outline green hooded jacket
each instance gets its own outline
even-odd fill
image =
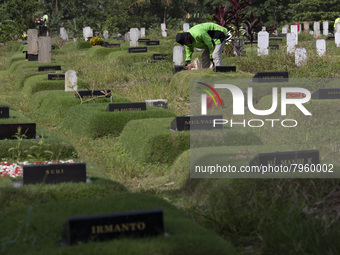
[[[192,27],[192,28],[187,31],[191,35],[191,39],[192,43],[185,46],[186,52],[186,57],[185,61],[190,61],[195,48],[205,49],[209,48],[210,55],[210,59],[212,59],[212,55],[214,48],[215,44],[220,44],[227,36],[228,30],[221,26],[214,23],[203,23]]]

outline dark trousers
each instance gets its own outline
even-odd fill
[[[47,27],[45,26],[41,26],[39,30],[39,36],[47,36]]]

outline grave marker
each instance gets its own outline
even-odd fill
[[[165,23],[161,23],[161,27],[162,35],[163,37],[167,37],[167,33],[166,30],[167,32],[166,25]]]
[[[258,56],[261,56],[268,55],[269,37],[269,33],[265,31],[262,31],[258,33]]]
[[[104,47],[111,48],[121,47],[120,46],[120,44],[118,43],[116,44],[105,44]]]
[[[175,46],[173,49],[173,59],[174,65],[178,65],[178,66],[182,65],[183,61],[184,61],[183,56],[183,47],[181,46]]]
[[[220,66],[215,66],[213,69],[214,72],[236,72],[236,66],[228,66],[222,65]]]
[[[108,30],[104,30],[103,33],[104,40],[107,41],[109,38],[109,34]]]
[[[286,40],[287,42],[287,53],[290,54],[294,53],[295,52],[296,38],[295,40],[296,34],[294,33],[288,33],[287,36]]]
[[[288,32],[288,25],[284,25],[282,28],[282,34],[287,34]]]
[[[12,136],[14,136],[18,133],[18,129],[21,128],[21,134],[26,136],[27,139],[36,139],[36,123],[0,123],[0,140],[7,139],[18,139]]]
[[[145,42],[145,43],[147,46],[160,45],[160,41],[158,40],[151,40],[153,41],[150,40],[148,41]]]
[[[38,40],[39,49],[38,60],[39,63],[50,63],[51,61],[51,52],[50,54],[51,48],[51,38],[47,36],[40,36]]]
[[[38,31],[35,29],[29,29],[28,32],[27,40],[28,46],[28,54],[31,55],[29,54],[37,55],[38,53]]]
[[[145,101],[146,105],[153,106],[153,107],[157,107],[165,109],[168,109],[168,100],[162,99],[155,99],[153,100],[147,100]]]
[[[82,163],[60,163],[46,164],[24,165],[23,168],[23,183],[24,185],[41,183],[46,184],[56,184],[66,182],[86,182],[86,165],[83,161]]]
[[[145,27],[141,27],[140,33],[140,37],[143,38],[145,38]]]
[[[190,29],[190,27],[189,23],[184,23],[183,26],[183,31],[186,32]]]
[[[64,27],[60,27],[60,38],[64,41],[68,41],[68,35],[66,29]]]
[[[291,33],[294,33],[295,35],[295,45],[299,44],[298,43],[298,26],[296,25],[291,25]]]
[[[323,21],[323,34],[324,36],[328,36],[329,32],[329,22],[327,21]]]
[[[140,38],[139,40],[138,38],[138,42],[146,42],[151,40],[147,38]]]
[[[152,59],[155,60],[163,60],[170,54],[161,54],[155,53],[152,55]]]
[[[295,51],[295,62],[296,66],[302,66],[306,64],[307,62],[307,52],[305,48],[297,48]]]
[[[340,88],[321,88],[312,93],[311,98],[314,99],[340,99]]]
[[[76,92],[78,93],[74,95],[77,97],[75,98],[92,98],[94,96],[103,96],[105,95],[105,91],[103,90],[92,90],[94,91],[88,90],[81,90]],[[111,90],[106,90],[107,95],[104,97],[109,98],[111,95]]]
[[[138,42],[139,32],[138,28],[131,28],[130,31],[130,47],[138,47]]]
[[[182,65],[174,65],[173,68],[173,74],[174,74],[183,70],[186,70],[186,66]]]
[[[93,35],[91,36],[94,37],[99,37],[100,33],[101,32],[97,29],[93,29],[95,30],[92,30]]]
[[[314,34],[314,39],[318,39],[320,36],[320,22],[314,22],[313,25],[314,31],[313,36]]]
[[[223,115],[202,115],[198,116],[186,116],[176,117],[171,123],[171,130],[174,131],[198,130],[210,130],[223,129],[223,125],[218,125],[214,127],[213,125],[215,119],[223,119]]]
[[[72,70],[68,70],[65,74],[65,91],[77,91],[77,75],[76,71]]]
[[[130,41],[130,32],[128,32],[124,34],[124,40],[125,42]],[[118,41],[118,38],[117,39]]]
[[[9,118],[9,107],[7,106],[0,106],[0,119],[3,118]]]
[[[57,65],[53,66],[40,66],[38,67],[38,71],[52,71],[57,70],[55,71],[61,70],[61,66],[60,65]]]
[[[279,45],[269,45],[269,49],[272,50],[279,50]]]
[[[303,25],[304,23],[303,28],[304,26],[304,32],[308,33],[309,29],[309,22],[304,22]]]
[[[288,82],[289,78],[289,74],[288,71],[275,71],[271,72],[257,72],[252,79],[252,82],[258,83],[273,82]]]
[[[65,74],[59,73],[49,73],[48,76],[48,80],[65,80]]]
[[[106,111],[113,112],[130,111],[145,111],[146,109],[146,103],[144,102],[135,102],[131,103],[111,103],[107,106]]]
[[[316,41],[316,45],[317,53],[319,56],[324,56],[326,53],[326,41],[324,39],[320,39]]]
[[[340,23],[336,23],[334,36],[336,47],[340,47]]]
[[[319,164],[319,151],[317,150],[307,150],[305,151],[291,151],[285,152],[263,153],[259,153],[252,161],[251,159],[250,165],[277,166],[281,166],[281,165],[285,166],[295,164],[309,165],[313,164],[315,165]]]
[[[147,52],[147,47],[132,47],[134,48],[129,48],[128,51],[128,53],[140,53]]]
[[[93,215],[74,217],[69,217],[65,225],[64,239],[67,244],[72,245],[80,243],[85,243],[91,241],[105,241],[124,237],[135,238],[152,237],[160,235],[164,235],[163,211],[160,209],[154,209],[150,210],[145,210],[126,212]]]
[[[83,32],[84,40],[87,41],[88,41],[88,38],[93,36],[92,29],[89,27],[85,27],[83,28]]]

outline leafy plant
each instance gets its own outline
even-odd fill
[[[40,160],[50,158],[52,158],[53,154],[53,152],[45,149],[44,148],[46,145],[44,137],[41,137],[37,143],[37,144],[30,147],[30,152],[33,154],[28,154],[28,158],[30,158],[36,160]]]
[[[17,142],[16,146],[9,149],[7,151],[12,153],[12,159],[15,160],[19,161],[26,152],[27,151],[23,149],[23,140],[27,138],[27,136],[26,135],[21,133],[22,129],[21,127],[18,128],[18,132],[12,137],[16,138]]]
[[[99,45],[103,46],[104,44],[104,39],[103,39],[99,37],[92,37],[90,40],[90,44],[93,46]]]

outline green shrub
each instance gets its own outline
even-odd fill
[[[92,37],[90,40],[90,44],[93,46],[99,45],[102,46],[104,45],[104,39],[103,39],[99,37]]]

